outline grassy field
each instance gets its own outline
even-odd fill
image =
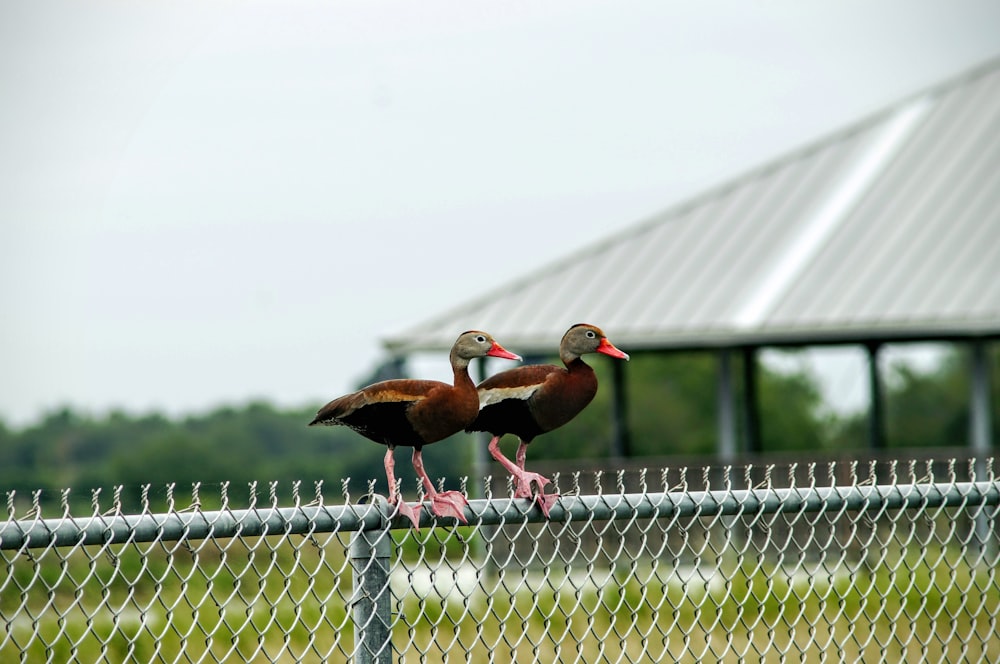
[[[834,563],[790,566],[762,558],[740,559],[734,555],[692,560],[616,557],[613,551],[544,567],[508,567],[484,571],[468,561],[478,555],[479,543],[468,528],[396,534],[399,545],[392,572],[393,642],[400,661],[545,662],[752,661],[1000,661],[997,614],[1000,609],[1000,583],[993,568],[969,566],[962,551],[941,546],[892,551],[877,565]],[[228,661],[348,661],[353,650],[352,585],[346,534],[315,537],[276,537],[2,553],[0,577],[0,661]]]

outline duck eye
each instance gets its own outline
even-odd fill
[[[596,338],[596,335],[594,331],[590,330],[586,331],[586,336],[591,339]]]
[[[486,342],[486,338],[482,335],[478,335],[475,340],[479,343],[484,343]]]

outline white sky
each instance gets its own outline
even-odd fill
[[[328,0],[284,2],[60,2],[0,2],[0,418],[18,426],[63,403],[98,414],[114,407],[182,413],[261,396],[284,406],[318,402],[353,389],[380,358],[380,337],[425,319],[888,104],[1000,54],[1000,3],[990,0],[705,2],[552,0],[527,2]]]

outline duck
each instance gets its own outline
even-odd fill
[[[422,457],[422,448],[461,431],[477,417],[479,410],[479,399],[476,387],[467,370],[472,359],[483,357],[493,357],[521,361],[520,356],[507,350],[485,331],[471,330],[459,335],[450,351],[449,358],[453,374],[453,384],[434,380],[396,379],[381,381],[332,400],[319,409],[309,426],[326,426],[343,425],[374,442],[385,445],[384,467],[389,488],[388,503],[418,528],[421,505],[410,506],[401,498],[394,473],[394,452],[397,447],[412,447],[412,464],[431,503],[431,513],[441,517],[453,517],[465,524],[464,507],[469,503],[461,492],[436,490],[425,469]]]
[[[590,353],[599,353],[618,359],[629,360],[629,355],[616,347],[599,327],[584,322],[570,326],[560,341],[559,352],[563,367],[549,364],[526,365],[498,373],[481,382],[477,387],[479,398],[479,412],[473,423],[466,428],[467,432],[488,432],[492,437],[488,447],[490,453],[515,479],[514,497],[534,499],[547,518],[559,494],[545,494],[545,486],[551,481],[542,475],[525,470],[527,448],[536,437],[565,425],[580,413],[593,399],[597,392],[598,382],[594,371],[581,357]],[[504,456],[499,446],[500,439],[508,433],[520,438],[514,462]]]

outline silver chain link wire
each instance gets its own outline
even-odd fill
[[[163,511],[152,511],[149,487],[142,487],[139,513],[124,514],[120,486],[106,505],[99,490],[91,493],[88,516],[74,516],[68,489],[51,508],[37,491],[29,498],[7,493],[7,521],[0,523],[0,662],[581,662],[1000,662],[997,516],[1000,492],[992,461],[943,461],[758,466],[579,474],[554,478],[563,494],[547,520],[525,501],[492,495],[505,484],[486,479],[486,499],[471,501],[468,527],[436,522],[425,513],[418,532],[392,516],[382,498],[353,503],[344,480],[341,505],[326,505],[320,483],[311,502],[303,503],[296,482],[290,507],[279,507],[278,486],[251,487],[247,508],[234,508],[230,485],[218,486],[217,511],[205,508],[206,487],[195,485],[188,505],[180,510],[174,486],[167,486]]]

